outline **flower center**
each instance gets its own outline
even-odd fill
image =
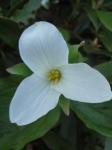
[[[61,78],[61,74],[60,70],[57,69],[53,69],[49,71],[48,74],[48,80],[54,83],[57,83]]]

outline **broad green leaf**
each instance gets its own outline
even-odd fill
[[[0,117],[0,129],[1,127],[0,134],[0,149],[7,150],[11,149],[15,150],[19,150],[27,143],[35,139],[37,139],[44,135],[46,133],[55,125],[59,118],[60,114],[59,108],[58,107],[55,109],[51,111],[45,116],[33,123],[29,125],[21,127],[19,127],[9,122],[8,111],[9,104],[16,88],[17,86],[23,78],[24,77],[18,76],[13,76],[11,77],[0,79]]]
[[[19,75],[26,76],[30,75],[33,73],[31,71],[25,64],[21,63],[16,65],[15,65],[7,69],[7,73],[8,72],[11,74]]]
[[[61,27],[60,26],[59,30],[62,34],[65,40],[68,41],[70,40],[70,32],[68,30]]]
[[[32,16],[32,12],[38,10],[40,8],[41,4],[41,0],[30,0],[23,6],[24,7],[20,9],[15,12],[14,13],[12,16],[13,20],[17,21],[18,22],[27,22],[28,19]]]
[[[71,107],[72,109],[85,124],[87,127],[96,131],[103,135],[108,137],[112,137],[112,101],[108,101],[110,102],[98,104],[91,104],[76,102],[72,102]]]
[[[112,20],[111,22],[112,18],[112,12],[104,11],[97,11],[97,14],[99,18],[102,23],[108,30],[112,31]]]
[[[9,76],[11,77],[0,78],[0,121],[7,121],[8,117],[8,113],[9,105],[11,99],[15,91],[15,90],[19,84],[24,78],[21,76]]]
[[[110,62],[112,61],[101,64],[97,65],[95,68],[101,72],[107,79],[112,80],[112,62]]]
[[[1,39],[6,43],[15,48],[16,48],[18,44],[16,43],[18,43],[18,39],[19,37],[20,31],[19,27],[17,23],[7,18],[0,17],[0,39]]]
[[[101,32],[98,34],[98,35],[100,39],[103,44],[107,49],[109,52],[112,52],[112,32],[108,31],[109,30],[105,30]]]
[[[87,13],[89,18],[96,30],[97,32],[99,28],[99,21],[97,16],[96,11],[91,8],[88,7],[85,9]]]
[[[70,101],[65,99],[62,95],[60,98],[59,104],[63,111],[67,116],[69,116],[70,110]]]

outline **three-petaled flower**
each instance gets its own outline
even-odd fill
[[[9,110],[11,122],[16,123],[19,125],[25,125],[33,122],[46,114],[51,110],[56,107],[58,103],[60,95],[63,94],[67,98],[72,100],[76,100],[82,102],[97,103],[106,101],[112,99],[112,94],[110,86],[108,82],[104,76],[100,73],[88,65],[84,63],[68,64],[68,48],[66,43],[61,34],[53,24],[47,22],[41,21],[35,23],[26,29],[22,34],[19,41],[19,48],[21,57],[26,65],[35,73],[23,80],[17,89],[13,98],[10,105],[10,110]]]

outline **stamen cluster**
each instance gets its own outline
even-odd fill
[[[48,74],[48,80],[54,83],[57,83],[61,78],[61,74],[60,70],[57,69],[53,69],[49,71]]]

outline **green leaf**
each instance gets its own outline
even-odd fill
[[[0,139],[0,149],[6,150],[10,149],[19,150],[24,147],[25,144],[31,141],[39,138],[46,134],[51,128],[55,125],[59,118],[59,109],[54,109],[45,116],[34,123],[31,124],[24,127],[19,127],[13,130],[12,129],[10,133],[4,133],[4,137],[3,135]],[[13,124],[12,127],[9,128],[13,128]],[[8,124],[7,125],[8,127]],[[6,125],[5,126],[6,128]],[[2,127],[3,129],[3,126]]]
[[[70,101],[64,98],[64,96],[61,96],[60,99],[59,104],[63,111],[67,116],[69,116],[70,110]]]
[[[91,8],[90,9],[89,7],[85,9],[87,13],[89,18],[96,30],[97,32],[99,28],[99,21],[95,10]]]
[[[11,77],[1,78],[0,79],[0,121],[3,120],[3,121],[7,121],[8,117],[8,113],[9,105],[11,99],[15,91],[15,90],[19,84],[24,78],[23,76],[9,76]]]
[[[38,10],[40,8],[41,4],[41,0],[29,0],[23,7],[23,8],[18,10],[15,12],[14,13],[12,16],[13,20],[17,21],[18,22],[27,22],[28,19],[32,16],[32,12]]]
[[[7,18],[0,17],[0,39],[1,39],[6,43],[15,48],[16,48],[18,44],[16,43],[18,43],[18,39],[19,37],[20,31],[19,27],[17,23]]]
[[[60,26],[59,30],[62,34],[65,40],[68,41],[70,40],[70,32],[68,30],[61,27]]]
[[[110,62],[112,61],[101,64],[97,65],[95,68],[101,72],[106,78],[111,80],[112,78],[112,62]]]
[[[109,52],[112,52],[112,32],[107,31],[109,30],[105,30],[101,32],[98,34],[98,35],[100,39],[103,44],[107,49]]]
[[[69,62],[72,63],[80,62],[84,61],[84,60],[78,49],[79,49],[80,45],[81,44],[76,44],[78,45],[68,45],[69,49]]]
[[[20,1],[16,0],[10,0],[11,9],[13,7],[14,7],[23,2],[23,0],[18,0]]]
[[[21,127],[19,127],[9,122],[8,112],[9,108],[9,104],[12,97],[17,86],[23,78],[24,77],[18,76],[13,76],[11,77],[0,79],[0,116],[1,116],[0,119],[0,149],[7,150],[11,149],[18,150],[19,150],[24,147],[25,144],[33,140],[37,139],[41,137],[45,134],[55,125],[59,118],[60,114],[59,108],[58,107],[55,109],[51,111],[45,116],[33,123],[29,125]]]
[[[111,22],[112,18],[112,12],[104,11],[97,11],[97,14],[99,18],[102,23],[108,30],[112,31],[112,20]]]
[[[72,102],[71,108],[85,124],[87,127],[96,131],[103,135],[108,137],[112,137],[112,101],[110,101],[106,103],[96,104],[89,104],[77,102]]]
[[[23,6],[24,6],[24,5],[26,2],[26,0],[18,0],[20,1],[16,0],[10,0],[10,9],[8,13],[8,16],[12,16],[11,15],[15,13],[13,12],[16,12],[18,8],[19,8]]]
[[[26,76],[30,75],[33,73],[31,71],[25,64],[21,63],[19,64],[17,64],[12,67],[8,68],[7,71],[11,74],[19,75]]]

